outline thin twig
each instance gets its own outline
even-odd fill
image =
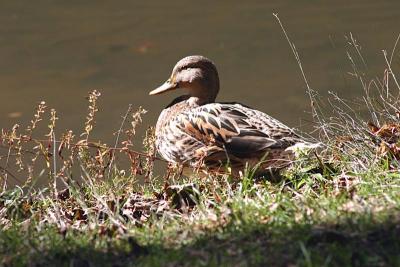
[[[144,152],[140,152],[135,150],[129,149],[125,147],[110,147],[102,145],[98,145],[100,144],[93,142],[89,142],[87,143],[78,143],[70,144],[71,146],[78,147],[83,147],[96,148],[107,149],[113,151],[128,151],[134,154],[136,154],[140,156],[148,157],[148,154]],[[20,140],[24,142],[31,142],[29,141],[40,143],[47,143],[50,141],[45,139],[41,139],[27,138],[21,137],[19,138],[14,138],[14,140]],[[154,157],[154,159],[162,161],[166,161],[158,157]],[[56,140],[53,142],[57,143],[61,143],[64,141],[60,141]],[[3,138],[3,140],[7,140],[7,138]]]
[[[387,51],[385,50],[383,50],[384,57],[386,62],[391,75],[398,89],[400,90],[400,86],[393,71],[392,70],[390,62],[388,60],[387,55]]]
[[[128,108],[124,116],[119,129],[117,132],[117,135],[114,146],[114,150],[116,149],[119,142],[119,139],[124,125],[126,120],[132,109],[132,104],[129,104]],[[114,159],[114,153],[111,153],[111,159],[109,165],[110,166],[108,170],[108,176],[109,178],[111,173],[112,167],[112,166]]]
[[[56,198],[57,196],[57,173],[56,156],[56,138],[54,129],[52,130],[53,146],[53,179],[54,179],[53,184],[54,194]]]
[[[273,13],[273,14],[277,20],[285,36],[288,43],[297,62],[301,72],[302,76],[307,88],[307,94],[309,95],[311,108],[312,115],[314,120],[316,119],[320,122],[317,111],[315,109],[312,90],[310,86],[307,78],[303,69],[303,68],[300,57],[293,42],[290,39],[280,19],[279,18],[277,13]]]
[[[304,72],[300,58],[298,53],[293,42],[292,43],[282,23],[279,18],[277,13],[273,13],[273,14],[277,20],[287,40],[299,66],[300,70],[308,90],[311,90],[308,81]]]
[[[9,160],[11,152],[11,145],[8,150],[5,166],[5,168],[2,168],[6,171],[5,174],[4,178],[3,191],[5,191],[7,187],[7,183],[8,177],[9,172],[7,171],[9,162]],[[14,176],[13,176],[11,177],[16,177]]]
[[[393,57],[396,49],[397,47],[397,45],[400,39],[400,32],[399,35],[398,35],[392,50],[390,59],[389,63],[392,64]]]

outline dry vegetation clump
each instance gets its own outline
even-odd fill
[[[1,182],[4,191],[10,182],[24,187],[36,182],[32,179],[45,176],[53,183],[52,190],[56,193],[58,184],[68,185],[75,166],[85,170],[92,179],[111,179],[117,170],[116,155],[125,155],[131,162],[130,175],[134,176],[138,173],[147,173],[149,177],[151,173],[151,163],[155,158],[155,152],[153,139],[153,130],[149,129],[144,140],[146,152],[140,152],[133,150],[133,144],[132,139],[135,134],[135,129],[142,120],[141,116],[147,112],[140,107],[137,111],[133,111],[131,106],[129,106],[119,130],[117,131],[115,145],[111,146],[90,140],[90,135],[93,129],[95,121],[95,116],[98,110],[97,100],[101,93],[95,90],[90,93],[88,98],[89,102],[88,114],[84,123],[84,131],[78,136],[70,130],[56,136],[56,123],[58,118],[54,109],[49,110],[48,132],[41,138],[34,137],[34,132],[43,120],[47,110],[46,102],[42,101],[38,106],[30,125],[23,129],[17,124],[13,126],[11,130],[2,129],[0,139],[3,152],[1,156]],[[126,140],[119,140],[123,134]],[[124,128],[129,123],[131,128]]]
[[[356,172],[370,170],[373,166],[382,164],[382,160],[389,161],[389,168],[397,171],[399,167],[400,107],[400,87],[395,73],[392,68],[392,63],[395,59],[395,50],[399,39],[398,37],[390,57],[383,51],[384,57],[387,67],[384,71],[383,78],[368,78],[368,70],[365,59],[363,58],[361,48],[351,33],[348,39],[350,48],[347,54],[352,67],[351,75],[361,83],[363,93],[359,99],[353,100],[346,100],[339,97],[336,93],[330,92],[332,97],[322,102],[314,91],[310,89],[309,93],[313,104],[313,114],[317,124],[316,130],[319,134],[319,138],[326,146],[331,161],[341,162],[346,165],[349,170]],[[331,110],[332,114],[327,115],[325,110]],[[362,62],[362,68],[355,61]]]
[[[89,105],[83,132],[78,136],[70,129],[56,138],[56,123],[58,118],[54,109],[48,110],[45,101],[40,102],[28,127],[20,132],[20,125],[14,125],[11,130],[2,130],[0,139],[3,152],[0,158],[0,174],[2,189],[0,196],[0,224],[3,229],[8,229],[17,222],[26,225],[34,221],[38,226],[54,226],[62,233],[71,230],[83,232],[95,229],[101,234],[115,232],[123,235],[130,226],[141,226],[152,218],[173,217],[185,210],[186,213],[192,209],[198,199],[198,185],[170,185],[162,179],[153,177],[154,160],[162,160],[156,157],[154,131],[152,127],[147,130],[143,142],[143,153],[134,149],[133,141],[137,127],[142,121],[142,116],[147,111],[140,107],[135,112],[130,104],[122,119],[121,126],[115,134],[115,142],[113,146],[89,140],[94,127],[100,93],[94,89],[88,96]],[[43,138],[36,138],[35,133],[48,111],[48,131]],[[170,166],[165,174],[172,179],[181,175],[181,171]],[[120,163],[124,161],[129,164]]]

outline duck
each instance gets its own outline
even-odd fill
[[[258,110],[237,102],[215,102],[220,89],[220,82],[216,65],[209,59],[200,55],[192,55],[179,60],[173,68],[171,75],[162,85],[151,91],[148,95],[158,95],[177,90],[182,90],[183,94],[175,99],[163,109],[157,121],[155,129],[155,142],[156,148],[161,157],[170,163],[193,168],[199,168],[207,172],[225,173],[228,168],[230,173],[236,175],[243,172],[245,168],[257,166],[260,171],[273,170],[279,170],[288,166],[294,157],[294,148],[307,142],[291,128],[274,118]]]

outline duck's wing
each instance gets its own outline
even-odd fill
[[[280,122],[262,112],[247,107],[240,104],[235,104],[211,103],[190,110],[177,115],[174,119],[172,125],[172,133],[177,135],[176,140],[179,140],[175,145],[182,145],[181,151],[188,151],[189,147],[185,147],[185,144],[189,145],[191,150],[197,150],[197,154],[201,155],[203,153],[207,156],[224,153],[229,157],[231,155],[242,158],[251,157],[262,152],[266,152],[270,149],[284,149],[296,143],[299,138],[292,130]],[[187,155],[192,158],[194,156],[189,151]]]

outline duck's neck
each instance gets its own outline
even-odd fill
[[[210,75],[211,78],[202,80],[192,84],[187,88],[186,89],[190,98],[190,102],[199,106],[206,104],[215,102],[216,97],[219,91],[219,81],[217,76],[214,78]]]
[[[185,105],[191,108],[193,108],[204,105],[209,103],[213,103],[215,101],[213,100],[199,97],[187,95],[183,95],[174,99],[166,108],[168,108],[177,105],[182,106],[180,105]]]
[[[214,99],[203,98],[194,96],[190,96],[187,100],[190,106],[199,106],[214,102]]]

